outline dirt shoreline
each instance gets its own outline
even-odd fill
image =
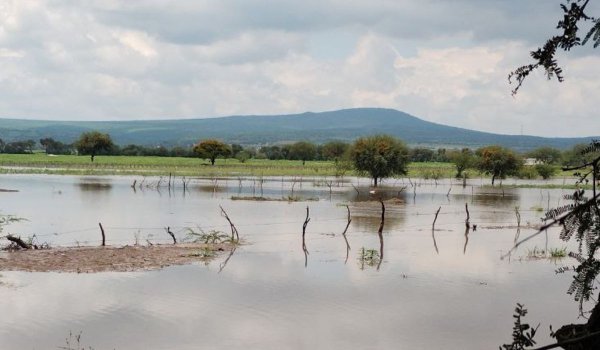
[[[87,273],[102,272],[126,272],[155,270],[170,266],[192,264],[201,262],[205,263],[211,260],[223,252],[230,252],[235,246],[227,243],[213,244],[207,244],[185,243],[187,244],[167,245],[110,247],[75,247],[34,250],[4,251],[0,253],[0,271],[53,272]]]

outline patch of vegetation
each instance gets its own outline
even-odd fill
[[[567,251],[566,247],[562,247],[564,248],[550,248],[548,251],[549,254],[551,258],[563,258],[567,256]]]
[[[65,350],[95,350],[91,346],[87,347],[84,345],[82,345],[81,338],[82,332],[81,332],[77,334],[73,334],[70,330],[69,334],[69,338],[65,338],[65,346],[58,347],[58,349]]]
[[[380,254],[378,250],[374,249],[366,249],[363,246],[359,252],[359,258],[358,258],[361,268],[364,268],[365,265],[370,267],[377,266],[380,262]]]
[[[205,247],[196,252],[189,254],[190,257],[207,258],[211,258],[215,256],[216,254],[214,251],[207,247]]]
[[[191,228],[187,228],[187,239],[195,243],[213,244],[226,242],[230,240],[230,237],[221,231],[215,230],[211,230],[206,232],[199,227],[197,227],[197,231]]]
[[[527,254],[527,259],[558,259],[563,258],[567,256],[567,247],[559,248],[549,248],[548,251],[535,247],[532,249],[528,249]]]

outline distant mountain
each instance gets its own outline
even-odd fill
[[[7,141],[51,137],[63,142],[73,142],[83,131],[96,130],[109,133],[118,144],[166,145],[191,145],[204,138],[218,138],[229,143],[252,144],[269,144],[305,140],[320,143],[332,140],[341,140],[350,141],[362,136],[384,133],[399,137],[409,144],[436,147],[476,147],[492,144],[499,144],[519,150],[527,150],[542,146],[550,146],[564,149],[578,143],[588,143],[592,138],[546,138],[533,136],[505,135],[482,132],[439,124],[426,121],[397,110],[373,108],[357,108],[328,112],[262,116],[253,115],[200,119],[184,119],[96,122],[84,122],[0,119],[0,138]]]

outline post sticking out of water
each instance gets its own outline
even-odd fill
[[[105,246],[105,232],[101,223],[99,223],[100,231],[101,229],[102,241],[102,246]]]

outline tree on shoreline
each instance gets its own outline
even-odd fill
[[[453,151],[449,153],[449,158],[451,162],[455,165],[457,172],[455,176],[457,178],[461,178],[463,175],[463,171],[470,167],[474,165],[474,153],[468,148],[464,148],[460,150]]]
[[[216,158],[223,156],[225,157],[230,155],[231,151],[230,147],[226,144],[218,140],[214,139],[206,139],[208,140],[203,140],[194,146],[193,151],[196,154],[201,158],[209,159],[212,165],[214,166]]]
[[[478,149],[476,153],[478,158],[476,163],[479,170],[484,173],[492,176],[492,187],[494,184],[496,178],[504,179],[507,176],[516,174],[522,165],[522,161],[512,150],[499,146],[493,145],[495,146],[489,146]]]
[[[115,146],[109,134],[100,133],[99,131],[84,132],[74,144],[77,150],[80,155],[90,155],[91,159],[91,162],[93,162],[96,155],[103,151],[109,151]]]
[[[352,146],[350,153],[355,167],[358,172],[364,174],[368,174],[373,180],[376,188],[380,179],[395,175],[405,175],[407,172],[407,167],[409,160],[409,151],[403,142],[398,139],[388,135],[375,135],[377,136],[365,137],[357,139]]]

